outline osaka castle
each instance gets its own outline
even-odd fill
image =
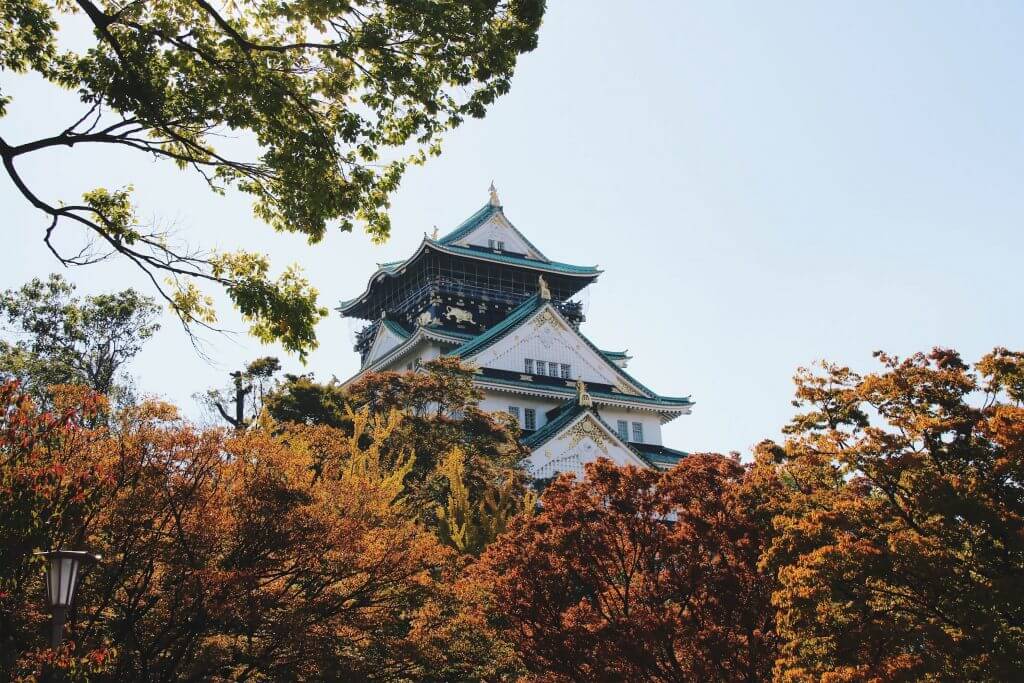
[[[448,234],[425,236],[416,251],[406,260],[379,265],[362,293],[337,307],[342,316],[370,321],[358,335],[355,350],[361,354],[361,370],[345,384],[370,371],[417,371],[420,364],[440,356],[457,357],[476,372],[475,383],[483,395],[481,410],[509,412],[519,423],[529,455],[523,466],[535,478],[547,478],[566,471],[581,473],[585,463],[604,457],[620,465],[668,469],[686,454],[662,445],[662,425],[691,411],[691,398],[659,395],[625,371],[631,357],[624,351],[606,350],[584,334],[582,304],[571,299],[600,276],[601,269],[552,261],[509,221],[492,184],[489,202]]]

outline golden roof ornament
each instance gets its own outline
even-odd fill
[[[577,399],[578,404],[582,407],[592,407],[593,403],[592,398],[586,390],[586,386],[582,379],[578,379],[576,383]]]
[[[436,224],[433,228],[432,234],[431,235],[431,239],[435,241],[438,240],[439,236],[439,230]]]
[[[492,180],[489,187],[489,202],[490,206],[497,207],[501,207],[501,202],[498,196],[493,180]]]
[[[541,300],[551,300],[551,293],[547,283],[543,275],[538,275],[538,289]]]

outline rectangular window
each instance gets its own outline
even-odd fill
[[[632,422],[633,441],[637,443],[643,443],[643,427],[642,423],[638,422]]]
[[[625,420],[617,420],[617,433],[620,438],[624,441],[629,441],[629,432],[628,422]]]
[[[524,412],[524,416],[525,420],[524,429],[532,431],[536,429],[536,413],[535,409],[530,408],[526,408]]]
[[[517,424],[521,424],[520,419],[520,410],[518,406],[509,406],[508,411],[515,420]]]
[[[546,375],[546,365],[545,361],[537,360],[536,363],[536,374],[541,375]]]
[[[494,249],[495,247],[495,240],[491,239],[489,239],[488,242],[488,246],[490,249]]]
[[[528,358],[524,360],[525,372],[527,374],[533,374],[534,369],[533,368],[533,360]]]
[[[497,250],[501,251],[504,250],[504,242],[502,241],[498,241],[497,244]]]
[[[566,364],[561,364],[561,377],[564,379],[570,379],[571,369],[570,365]]]

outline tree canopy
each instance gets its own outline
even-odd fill
[[[508,92],[518,56],[534,48],[545,5],[541,0],[307,2],[168,0],[149,2],[7,0],[0,11],[0,70],[34,72],[58,87],[76,91],[82,103],[64,128],[38,140],[0,140],[0,156],[6,173],[24,199],[46,216],[38,234],[63,265],[89,265],[114,252],[146,271],[162,298],[186,325],[215,325],[216,313],[203,285],[221,286],[249,322],[252,334],[303,356],[317,344],[312,326],[327,312],[317,302],[317,292],[292,265],[274,279],[266,256],[241,250],[214,253],[178,243],[138,218],[130,187],[95,187],[79,198],[46,196],[45,190],[30,185],[17,168],[24,156],[48,150],[109,146],[161,160],[197,174],[217,193],[233,187],[252,196],[256,215],[276,230],[299,233],[315,244],[332,224],[348,232],[360,221],[377,241],[389,235],[388,203],[407,166],[439,152],[440,136],[469,117],[482,117],[495,98]],[[71,14],[85,19],[93,37],[85,49],[73,50],[60,38]],[[55,234],[76,229],[94,241],[75,254],[59,250]],[[6,113],[11,96],[0,91],[0,118]],[[244,144],[229,144],[224,138],[240,136]]]
[[[561,475],[545,491],[537,515],[516,519],[509,531],[487,549],[469,576],[485,598],[479,601],[492,624],[516,647],[527,669],[543,681],[743,681],[767,679],[774,658],[773,613],[770,603],[771,577],[759,571],[760,532],[737,496],[744,469],[737,461],[717,455],[690,456],[668,473],[617,467],[606,459],[587,465],[585,480],[577,483],[571,475]]]
[[[75,296],[75,286],[55,273],[46,280],[34,279],[20,288],[0,293],[0,316],[8,325],[4,339],[0,339],[0,374],[19,379],[23,387],[32,392],[37,401],[46,399],[49,385],[66,384],[82,385],[123,402],[129,398],[130,382],[123,372],[124,365],[140,352],[144,343],[159,329],[158,319],[160,310],[153,299],[130,289],[110,294],[82,297]]]
[[[751,482],[751,500],[773,526],[762,562],[777,578],[773,601],[779,609],[777,626],[784,645],[775,669],[778,681],[1020,680],[1024,668],[1024,473],[1024,354],[997,348],[971,368],[953,350],[938,349],[901,359],[880,352],[881,372],[861,375],[839,364],[825,363],[818,372],[803,370],[797,374],[797,404],[803,408],[788,427],[785,444],[761,443]]]

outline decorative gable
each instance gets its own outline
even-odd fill
[[[363,364],[364,367],[368,366],[404,342],[408,337],[408,335],[401,335],[394,329],[385,320],[378,327],[377,333]]]
[[[535,448],[526,461],[526,468],[533,477],[548,478],[560,472],[570,471],[582,475],[585,464],[603,457],[611,460],[618,466],[630,465],[646,469],[651,467],[639,457],[590,411],[584,411],[575,419],[570,422],[554,436]]]
[[[503,252],[524,255],[528,258],[543,261],[547,261],[546,257],[530,244],[523,235],[516,230],[500,210],[494,212],[486,221],[453,243],[458,246],[471,247],[496,248],[500,245]]]
[[[573,382],[579,378],[588,383],[611,385],[624,394],[639,396],[648,395],[643,389],[626,380],[614,363],[597,350],[557,313],[550,304],[546,304],[496,341],[477,353],[471,353],[463,358],[482,367],[521,373],[526,373],[528,359],[535,370],[539,361],[545,365],[545,375],[561,376],[563,364],[569,367],[568,381]]]

